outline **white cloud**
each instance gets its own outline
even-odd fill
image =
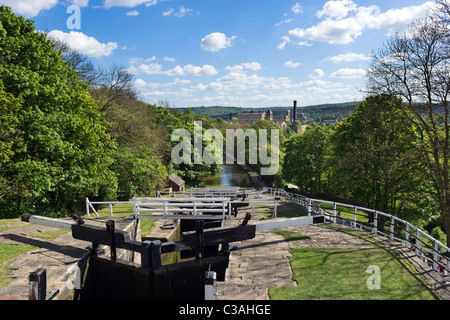
[[[322,9],[316,13],[316,16],[320,18],[321,17],[325,15],[332,18],[341,19],[347,16],[350,12],[355,11],[357,10],[357,6],[353,1],[349,0],[340,0],[336,1],[329,1],[325,3]]]
[[[296,62],[293,62],[292,60],[288,60],[290,61],[285,62],[284,66],[288,68],[296,68],[300,66],[300,63]]]
[[[163,16],[170,16],[174,11],[173,7],[172,9],[171,7],[168,11],[164,11],[163,14]]]
[[[205,36],[201,41],[201,48],[207,51],[213,52],[217,52],[221,50],[231,46],[232,45],[232,41],[237,37],[235,36],[234,36],[230,38],[225,35],[225,34],[219,32],[215,32]]]
[[[352,0],[338,0],[336,1],[329,1],[325,3],[322,10],[318,11],[316,15],[320,18],[324,18],[321,22],[309,28],[304,29],[300,28],[289,30],[289,35],[295,36],[299,38],[314,41],[326,42],[332,44],[347,44],[352,42],[361,35],[365,29],[387,29],[389,35],[397,31],[401,32],[405,30],[410,23],[417,19],[425,16],[428,10],[433,4],[432,2],[427,2],[417,6],[410,6],[402,8],[389,10],[381,14],[379,6],[357,6]]]
[[[345,54],[341,54],[334,56],[329,57],[324,60],[329,61],[330,61],[334,63],[348,62],[355,61],[365,61],[370,60],[370,57],[368,57],[364,54],[351,53],[347,53]]]
[[[183,70],[186,75],[199,76],[212,76],[217,74],[218,73],[214,67],[210,65],[205,65],[201,67],[199,66],[194,66],[190,64],[189,64],[185,66],[184,65]]]
[[[71,3],[80,7],[87,7],[89,3],[89,0],[71,0]]]
[[[33,1],[27,0],[0,0],[0,5],[5,5],[11,7],[12,11],[18,14],[22,15],[27,18],[31,18],[37,16],[40,12],[44,10],[48,10],[52,8],[58,4],[58,0],[31,0]]]
[[[292,40],[287,36],[283,36],[282,38],[282,42],[276,47],[281,50],[289,43],[300,46],[305,46],[309,47],[313,45],[312,44],[305,41],[296,42],[292,42]]]
[[[260,63],[254,62],[250,62],[246,63],[243,63],[239,65],[232,66],[228,66],[224,69],[226,70],[235,71],[241,71],[245,69],[247,69],[255,71],[261,70],[262,67]]]
[[[193,9],[186,8],[183,6],[177,11],[176,11],[172,8],[165,12],[163,12],[163,16],[168,16],[172,15],[178,17],[185,17],[183,16],[192,14]]]
[[[182,67],[178,65],[171,69],[164,71],[162,65],[158,63],[154,63],[146,64],[143,63],[138,66],[132,66],[128,69],[131,73],[136,74],[144,74],[151,75],[155,74],[173,76],[212,76],[218,73],[214,67],[210,65],[199,66],[195,66],[191,64],[186,65]]]
[[[298,14],[303,13],[303,9],[302,5],[299,5],[301,4],[297,2],[294,6],[292,6],[291,10],[294,14]]]
[[[175,58],[168,57],[164,57],[163,60],[170,62],[175,62],[176,61]]]
[[[139,15],[139,11],[135,10],[131,11],[127,12],[126,16],[127,15],[128,16],[137,16]]]
[[[287,36],[283,36],[282,38],[282,42],[276,47],[281,50],[281,49],[285,49],[283,48],[287,45],[286,44],[291,42],[291,39]]]
[[[144,4],[147,6],[157,5],[158,1],[159,0],[105,0],[104,3],[103,7],[108,8],[108,9],[112,7],[129,7],[129,8]]]
[[[146,86],[146,82],[143,80],[139,78],[140,79],[137,79],[134,81],[135,85],[139,87],[143,87]]]
[[[67,43],[70,48],[90,57],[97,57],[108,56],[112,54],[114,50],[118,48],[118,46],[116,42],[101,43],[93,37],[88,36],[81,32],[70,31],[70,33],[66,33],[58,30],[54,30],[47,33],[51,37]]]
[[[309,78],[315,80],[321,78],[325,75],[325,72],[321,69],[315,69],[309,76]]]
[[[274,25],[277,27],[280,26],[280,25],[289,23],[293,20],[291,17],[290,19],[282,20]]]
[[[158,59],[154,56],[153,56],[146,59],[140,58],[131,58],[127,61],[131,64],[134,65],[139,64],[145,62],[151,62],[156,60]]]
[[[342,68],[338,70],[330,75],[330,77],[335,78],[348,79],[352,79],[361,78],[365,76],[366,72],[364,69],[359,68],[359,69]]]

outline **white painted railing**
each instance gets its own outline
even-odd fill
[[[434,271],[440,267],[445,269],[450,273],[450,249],[445,245],[422,230],[408,222],[392,215],[379,211],[363,207],[336,202],[310,198],[283,190],[273,188],[265,187],[263,191],[274,196],[283,197],[287,201],[297,204],[302,207],[310,215],[324,215],[328,221],[334,223],[345,224],[352,227],[366,230],[376,234],[380,234],[392,240],[400,241],[405,245],[411,246],[420,258],[432,264]],[[356,218],[359,216],[368,218],[368,215],[358,213],[361,211],[367,213],[373,214],[373,224],[362,222]],[[339,213],[343,211],[352,214],[352,219],[342,217]],[[320,203],[332,204],[333,209],[325,209],[320,207]],[[385,231],[380,222],[383,220],[389,227],[389,231]],[[337,210],[337,206],[349,208],[349,211]],[[426,238],[431,244],[424,241]]]
[[[136,197],[129,201],[91,201],[86,197],[86,213],[89,218],[92,212],[96,217],[100,217],[94,205],[109,206],[109,215],[114,217],[114,205],[119,204],[129,204],[133,206],[133,212],[134,218],[141,219],[203,219],[207,220],[228,219],[232,219],[235,213],[233,208],[243,206],[252,207],[251,215],[253,216],[255,212],[255,205],[262,204],[271,204],[274,206],[273,217],[277,217],[277,199],[273,198],[268,198],[259,199],[259,192],[255,199],[237,200],[230,197],[224,197],[220,198],[216,197],[199,198],[179,197],[175,198],[169,197]]]
[[[188,198],[197,197],[204,197],[202,198],[211,197],[239,197],[253,195],[257,195],[263,192],[252,188],[226,187],[221,188],[219,187],[208,187],[206,188],[193,188],[187,191],[167,191],[163,190],[161,191],[157,191],[157,197],[166,196],[166,195],[174,197],[190,197]]]

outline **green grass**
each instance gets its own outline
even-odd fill
[[[372,244],[374,248],[358,249],[304,248],[297,248],[291,249],[290,265],[293,271],[293,279],[299,285],[295,287],[287,287],[269,288],[269,297],[274,300],[431,300],[440,299],[439,295],[427,284],[425,278],[417,272],[411,264],[403,255],[383,246],[375,240],[369,237],[350,232],[352,234]],[[379,266],[381,277],[381,288],[370,290],[367,285],[367,281],[372,274],[366,273],[367,268],[372,265]],[[288,236],[292,238],[293,234]]]
[[[278,202],[277,213],[277,218],[289,218],[305,216],[308,214],[303,209],[295,204],[288,202]],[[274,204],[255,204],[255,213],[261,213],[264,217],[268,219],[273,217],[274,209]],[[284,205],[290,207],[290,209],[281,209],[280,206]]]
[[[17,257],[31,250],[35,250],[39,248],[34,246],[24,245],[10,245],[0,244],[0,287],[5,287],[10,281],[12,279],[7,276],[12,270],[7,268],[7,265],[14,261]]]
[[[0,232],[7,230],[12,229],[23,227],[23,225],[20,225],[21,220],[17,218],[13,219],[1,219],[0,222]],[[16,224],[18,225],[13,225]]]
[[[56,229],[58,230],[53,230],[45,232],[39,232],[32,235],[32,236],[37,238],[49,240],[53,240],[69,232],[68,230],[64,230]]]
[[[131,204],[117,204],[113,205],[113,216],[130,216],[134,214],[133,209],[133,205]],[[141,228],[141,232],[142,236],[144,236],[150,234],[156,220],[152,219],[142,219],[140,220]],[[105,217],[110,216],[109,206],[96,211],[100,217]]]
[[[283,229],[277,229],[273,231],[278,235],[280,235],[284,237],[287,242],[291,241],[304,240],[311,239],[310,237],[299,233]]]
[[[353,212],[353,207],[348,207],[337,205],[336,208],[336,214],[340,213],[341,217],[348,219],[353,220],[354,217]],[[368,223],[368,212],[357,209],[356,221],[362,223]],[[333,212],[333,204],[327,203],[323,203],[317,202],[317,203],[321,208],[326,210],[327,211],[332,214]]]

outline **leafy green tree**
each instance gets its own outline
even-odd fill
[[[338,125],[332,138],[333,146],[333,164],[337,191],[342,195],[356,198],[367,203],[374,209],[395,214],[395,208],[403,202],[413,199],[422,178],[418,171],[421,162],[417,154],[416,145],[417,141],[415,127],[404,117],[402,109],[403,105],[402,100],[385,95],[367,97],[344,122]]]
[[[450,78],[449,71],[450,59],[449,50],[450,28],[450,5],[448,1],[440,0],[431,12],[431,16],[413,23],[404,34],[397,34],[387,40],[379,52],[374,54],[372,64],[368,74],[368,89],[372,94],[385,93],[403,98],[405,102],[404,110],[407,117],[416,127],[420,141],[417,145],[426,164],[425,173],[433,183],[436,191],[436,200],[439,204],[441,211],[441,216],[447,235],[447,245],[450,245],[450,124],[449,120],[450,108]]]
[[[151,150],[145,147],[139,148],[120,148],[115,158],[115,162],[111,169],[118,174],[118,197],[124,200],[127,200],[135,196],[148,196],[155,195],[157,190],[164,188],[167,176],[167,172],[166,168],[158,158],[152,154]]]
[[[6,194],[4,201],[14,205],[14,214],[32,210],[46,211],[73,210],[86,196],[96,194],[102,190],[107,196],[114,193],[116,185],[116,178],[109,169],[115,145],[111,138],[106,132],[108,124],[104,121],[96,103],[92,99],[87,90],[87,85],[78,78],[74,70],[61,58],[61,54],[55,51],[52,44],[43,34],[36,32],[33,21],[14,15],[8,7],[0,6],[0,77],[2,84],[0,88],[0,99],[6,99],[11,108],[6,115],[10,124],[7,130],[1,129],[9,135],[8,142],[2,141],[1,145],[9,150],[2,158],[0,173],[0,180],[2,184],[2,194]],[[6,216],[5,206],[1,206],[2,214]]]
[[[327,160],[329,156],[331,129],[328,127],[314,125],[309,127],[305,132],[295,135],[286,141],[284,145],[285,149],[284,161],[282,175],[285,180],[293,183],[299,187],[302,192],[311,192],[322,193],[323,179],[327,170]]]

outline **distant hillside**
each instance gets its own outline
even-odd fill
[[[304,107],[298,107],[298,113],[304,113],[309,119],[313,119],[316,121],[321,121],[325,119],[342,119],[348,116],[360,102],[348,102],[346,103],[326,104],[306,106]],[[235,118],[240,112],[247,111],[264,111],[270,109],[275,114],[281,114],[289,110],[293,110],[293,106],[287,107],[255,108],[227,107],[221,106],[213,106],[209,107],[196,107],[190,108],[193,112],[205,115],[214,118],[220,117],[225,120],[230,120],[230,116]],[[187,108],[175,108],[182,112]]]

